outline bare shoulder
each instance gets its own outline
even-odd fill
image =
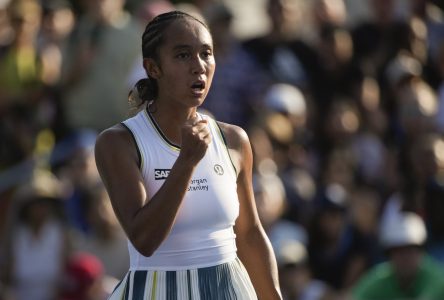
[[[249,169],[252,162],[252,151],[249,139],[247,134],[244,129],[238,126],[221,122],[217,122],[222,131],[227,145],[231,160],[239,174],[244,174],[243,170],[244,171]]]
[[[218,124],[221,129],[221,130],[225,137],[228,148],[234,150],[241,151],[245,150],[245,147],[250,145],[249,139],[247,134],[244,129],[238,126],[218,121]]]
[[[133,138],[132,137],[130,132],[122,125],[118,124],[103,131],[99,134],[96,141],[95,147],[96,159],[98,155],[99,156],[115,157],[116,155],[129,154],[137,159],[137,153]]]
[[[96,149],[100,149],[105,148],[105,149],[112,146],[118,146],[122,144],[127,144],[131,139],[130,133],[122,125],[118,124],[103,131],[98,135],[96,142]]]

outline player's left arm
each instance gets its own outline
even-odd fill
[[[275,256],[268,238],[261,224],[257,211],[254,196],[252,182],[252,177],[253,155],[249,139],[245,131],[239,127],[232,125],[220,123],[221,128],[225,136],[232,160],[238,172],[237,185],[237,191],[240,205],[239,214],[234,228],[236,235],[236,241],[238,252],[238,256],[246,268],[257,294],[259,299],[282,299],[279,286],[277,266]]]

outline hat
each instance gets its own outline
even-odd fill
[[[423,246],[427,236],[425,225],[422,219],[417,214],[410,212],[400,212],[400,213],[389,219],[383,223],[380,229],[380,242],[385,249],[407,246]]]
[[[409,77],[413,77],[420,76],[422,72],[422,66],[420,62],[416,59],[409,55],[405,53],[401,52],[389,63],[386,70],[386,74],[387,78],[392,86],[397,85],[402,80]]]
[[[41,2],[44,12],[49,12],[64,9],[71,9],[72,7],[71,3],[67,0],[45,0]]]
[[[92,151],[94,147],[97,136],[97,132],[93,130],[88,129],[84,129],[72,133],[56,144],[51,154],[50,159],[50,163],[52,167],[57,166],[64,163],[68,160],[78,151],[83,149]]]
[[[212,3],[203,11],[205,19],[210,23],[221,21],[228,21],[232,20],[233,16],[232,12],[230,10],[225,4],[221,3]]]
[[[0,9],[5,9],[9,4],[11,0],[0,0]]]
[[[287,220],[282,219],[274,223],[272,227],[269,229],[268,234],[270,241],[273,245],[277,245],[283,241],[288,240],[293,240],[298,241],[305,245],[308,243],[308,235],[305,228],[297,223]]]
[[[155,16],[174,10],[175,7],[169,2],[171,1],[163,0],[158,0],[154,1],[145,1],[140,4],[137,10],[136,14],[138,18],[148,21],[151,21]]]
[[[24,204],[31,200],[40,199],[52,199],[59,200],[63,199],[63,190],[62,186],[60,182],[51,172],[44,170],[35,170],[33,175],[29,182],[18,188],[15,194],[15,198],[19,201]]]
[[[293,265],[300,265],[306,262],[308,257],[306,247],[300,241],[294,240],[283,240],[280,244],[275,251],[276,259],[280,266]]]
[[[282,220],[275,223],[270,229],[268,233],[269,238],[274,250],[277,262],[280,266],[291,265],[298,265],[305,262],[308,257],[306,246],[308,239],[306,230],[301,226],[293,222],[285,220]]]
[[[335,183],[331,183],[326,186],[325,189],[320,192],[319,199],[319,205],[320,205],[319,209],[323,211],[338,211],[345,212],[348,206],[348,194],[346,190],[342,185]]]
[[[304,115],[306,112],[306,101],[304,96],[300,90],[296,87],[289,84],[279,83],[271,86],[268,90],[265,96],[264,101],[265,106],[270,109],[278,112],[287,113],[293,115]]]
[[[40,15],[42,11],[42,8],[39,2],[35,0],[17,0],[15,1],[10,1],[8,8],[8,12],[11,19],[29,17],[41,16]]]
[[[87,293],[89,288],[93,285],[95,281],[101,278],[104,274],[104,270],[102,262],[95,255],[84,252],[80,252],[73,255],[69,260],[66,269],[66,280],[62,290],[62,299],[66,300],[83,299]]]

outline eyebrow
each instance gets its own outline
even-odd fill
[[[187,49],[194,48],[190,45],[184,44],[180,44],[175,46],[174,45],[173,50],[178,50]],[[204,44],[200,46],[203,48],[212,49],[212,46],[209,44]]]

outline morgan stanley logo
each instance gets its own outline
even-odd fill
[[[170,172],[170,169],[155,169],[154,172],[154,176],[155,180],[163,180],[167,178]]]

